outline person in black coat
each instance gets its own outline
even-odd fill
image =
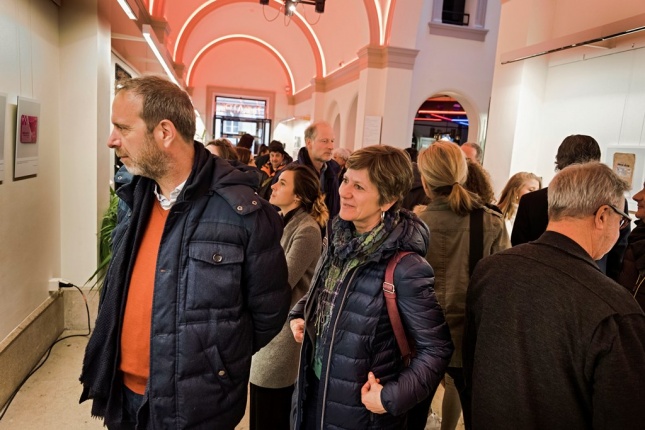
[[[287,317],[291,295],[284,252],[279,242],[283,231],[281,218],[272,207],[256,195],[253,188],[258,176],[234,167],[192,140],[195,132],[194,108],[188,95],[173,83],[154,75],[119,82],[112,109],[113,130],[108,141],[126,167],[129,175],[118,174],[116,180],[124,184],[119,188],[118,221],[112,235],[112,256],[102,289],[96,324],[86,348],[80,380],[83,387],[81,402],[92,399],[92,416],[103,418],[108,429],[233,429],[245,414],[251,356],[267,344],[282,328]]]
[[[520,200],[511,237],[511,242],[513,246],[536,240],[546,229],[548,222],[548,187],[523,195]],[[572,164],[593,161],[600,161],[601,155],[600,148],[597,142],[593,137],[585,135],[572,135],[565,138],[559,147],[556,157],[556,170],[561,170]],[[610,251],[597,262],[602,271],[615,281],[620,271],[630,229],[626,228],[621,231],[617,241]],[[626,199],[623,206],[625,212],[629,211]]]
[[[635,298],[643,310],[645,310],[645,288],[643,285],[645,278],[645,183],[642,189],[632,197],[638,203],[635,215],[638,219],[636,222],[636,227],[631,232],[628,238],[628,242],[621,269],[617,282],[624,286]]]
[[[319,178],[320,182],[320,190],[325,196],[325,203],[329,212],[329,226],[340,209],[340,198],[338,193],[339,181],[339,177],[341,169],[339,165],[332,157],[335,139],[332,127],[327,122],[318,122],[309,126],[305,131],[305,141],[306,145],[299,150],[295,163],[307,166],[312,169]],[[280,174],[280,170],[272,177],[271,186],[279,180]],[[324,236],[326,229],[323,229]]]
[[[416,216],[405,210],[399,210],[401,200],[412,184],[412,166],[406,155],[399,149],[382,145],[363,148],[353,153],[348,160],[345,177],[340,187],[341,208],[330,232],[328,246],[324,249],[309,292],[292,310],[289,317],[295,339],[302,343],[293,421],[295,429],[405,429],[407,411],[434,393],[444,374],[453,351],[449,330],[433,290],[434,278],[432,269],[425,259],[428,243],[428,228]],[[396,299],[403,326],[416,347],[416,354],[406,367],[397,342],[385,303],[383,285],[386,266],[397,251],[412,251],[399,262],[394,273]]]
[[[412,211],[416,206],[421,205],[428,205],[429,199],[424,189],[421,181],[421,177],[418,166],[416,162],[412,162],[413,172],[413,181],[412,186],[409,193],[406,194],[402,202],[402,208]]]
[[[547,230],[538,240],[517,246],[482,259],[475,269],[467,292],[464,362],[466,380],[472,391],[472,428],[509,429],[642,429],[645,416],[643,405],[643,388],[645,384],[645,315],[627,291],[602,273],[594,262],[610,249],[620,231],[631,220],[620,208],[627,185],[607,166],[597,162],[568,166],[554,177],[549,190],[549,222]]]

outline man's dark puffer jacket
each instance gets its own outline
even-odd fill
[[[173,429],[233,429],[244,415],[252,354],[268,343],[281,329],[287,317],[291,294],[287,281],[286,261],[280,243],[282,223],[276,211],[251,190],[256,178],[253,173],[238,170],[222,159],[213,156],[197,142],[193,170],[180,196],[168,215],[159,249],[152,306],[152,326],[150,344],[150,376],[138,428]],[[119,209],[119,222],[114,233],[112,262],[108,270],[95,330],[88,344],[81,378],[84,388],[81,400],[94,399],[92,415],[104,416],[106,425],[118,425],[120,420],[122,383],[118,370],[121,320],[126,296],[124,285],[128,286],[136,249],[136,238],[155,200],[154,181],[137,175],[117,191],[123,202]]]

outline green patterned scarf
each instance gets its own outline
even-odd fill
[[[321,345],[325,343],[329,334],[329,326],[336,302],[341,289],[340,287],[349,273],[360,264],[366,261],[374,254],[399,222],[398,211],[394,214],[386,213],[383,222],[369,232],[359,235],[351,222],[344,221],[338,217],[334,221],[332,229],[331,256],[329,262],[322,270],[320,276],[324,283],[317,299],[315,317],[315,323],[317,338],[314,365],[319,375],[322,353]]]

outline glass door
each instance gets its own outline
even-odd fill
[[[228,138],[232,143],[237,144],[242,134],[249,134],[255,137],[254,144],[252,150],[255,154],[260,144],[268,145],[271,133],[271,120],[266,118],[266,100],[246,99],[231,97],[215,96],[215,114],[213,122],[213,135],[215,138],[222,137]]]

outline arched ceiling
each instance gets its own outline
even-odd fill
[[[291,95],[309,86],[313,78],[322,78],[356,59],[358,50],[368,45],[375,46],[386,44],[393,14],[395,0],[326,0],[324,14],[316,14],[313,6],[300,4],[292,18],[285,17],[283,0],[269,0],[268,6],[261,5],[258,0],[126,0],[138,16],[137,21],[129,20],[117,2],[113,2],[111,17],[113,51],[139,73],[164,73],[153,53],[142,37],[143,24],[152,26],[159,41],[162,54],[174,70],[179,83],[191,88],[201,88],[211,86],[240,87],[240,79],[235,76],[261,76],[266,73],[279,74],[269,79],[249,79],[243,83],[245,88],[274,91]],[[236,70],[224,72],[222,68],[232,68]],[[264,88],[270,83],[278,88]]]

